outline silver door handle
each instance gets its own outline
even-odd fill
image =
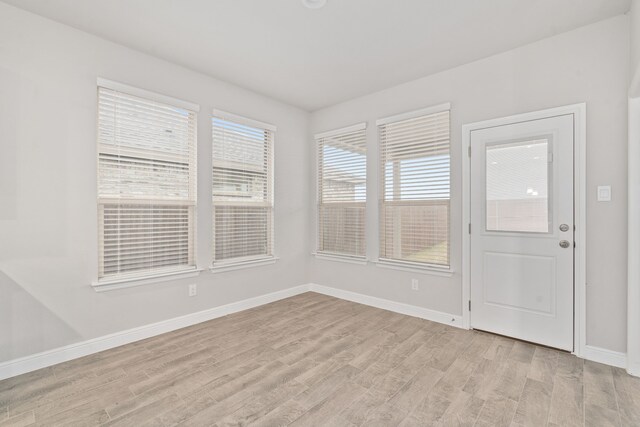
[[[563,248],[568,248],[570,246],[570,242],[566,240],[562,240],[559,242],[559,246]]]

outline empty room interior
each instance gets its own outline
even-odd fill
[[[0,426],[9,426],[598,426],[640,426],[640,0],[0,0]]]

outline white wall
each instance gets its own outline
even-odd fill
[[[120,46],[0,3],[0,362],[49,349],[306,283],[308,212],[310,204],[306,161],[308,154],[308,113],[256,94]],[[275,265],[218,274],[204,272],[196,279],[187,279],[97,294],[89,285],[97,276],[96,138],[96,80],[98,76],[190,101],[202,106],[198,121],[199,186],[198,191],[198,261],[201,267],[209,267],[211,257],[211,142],[209,113],[215,107],[276,125],[276,251],[280,259]],[[194,299],[187,296],[187,284],[197,282],[199,293]]]
[[[309,276],[313,282],[453,314],[461,314],[461,128],[463,124],[525,112],[582,102],[587,104],[587,344],[617,351],[626,351],[626,202],[626,155],[627,93],[629,62],[629,38],[628,17],[620,16],[504,53],[315,112],[311,118],[311,132],[325,131],[363,121],[368,121],[369,177],[367,216],[369,258],[377,258],[377,177],[375,173],[377,158],[375,119],[445,102],[452,103],[452,137],[451,264],[456,273],[450,278],[382,269],[371,264],[363,266],[313,259]],[[609,203],[598,203],[595,198],[597,185],[613,185],[613,200]],[[315,195],[315,160],[311,151],[309,192]],[[411,277],[420,278],[420,292],[410,291]],[[312,201],[310,234],[315,235],[315,205]]]

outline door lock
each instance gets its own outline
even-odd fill
[[[570,242],[566,240],[562,240],[559,242],[559,246],[563,248],[569,248],[570,244]]]
[[[569,231],[569,225],[565,224],[561,224],[559,227],[560,231],[565,232]]]

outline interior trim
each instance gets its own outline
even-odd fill
[[[5,379],[127,344],[245,310],[311,291],[341,299],[432,321],[464,329],[461,316],[442,312],[412,305],[313,283],[309,283],[194,313],[92,339],[47,351],[0,363],[0,380]],[[586,346],[582,358],[609,365],[623,368],[626,366],[627,354],[592,346]]]
[[[50,366],[138,341],[197,324],[300,294],[310,291],[308,284],[294,287],[197,312],[99,337],[12,360],[0,363],[0,380],[16,376]]]

